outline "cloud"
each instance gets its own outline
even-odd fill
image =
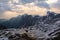
[[[52,4],[52,8],[53,7],[60,9],[60,0],[56,1],[58,2]]]
[[[21,0],[22,4],[26,5],[25,4],[31,5],[28,3],[35,3],[33,4],[42,8],[50,9],[49,5],[46,1],[48,0]]]
[[[18,2],[16,3],[18,4],[14,4],[17,2],[13,1],[15,2],[10,2],[10,6],[12,11],[16,11],[17,8],[17,11],[22,11],[19,9],[22,9],[20,8],[24,6],[24,7],[28,6],[27,7],[37,6],[41,8],[43,8],[50,9],[49,4],[45,2],[47,0],[22,0]],[[37,1],[39,2],[34,2]],[[40,1],[41,1],[41,2],[40,3]],[[21,3],[20,4],[20,2],[21,2]],[[24,4],[21,4],[22,3]]]
[[[10,19],[10,18],[18,16],[19,14],[15,12],[10,11],[6,11],[5,13],[0,16],[0,19]]]
[[[31,8],[34,3],[34,6],[38,6],[44,8],[50,8],[48,7],[49,5],[45,2],[41,2],[40,4],[40,1],[47,1],[45,0],[0,0],[0,13],[2,13],[6,11],[20,11],[21,12],[22,11],[23,12],[22,8],[24,7],[22,6],[27,7],[25,6],[30,7],[31,5]],[[38,1],[38,3],[37,3],[34,1]],[[26,5],[27,2],[28,5]],[[22,3],[24,4],[21,4]],[[43,4],[43,5],[42,6],[42,4]]]
[[[26,13],[26,14],[32,14],[32,15],[35,15],[36,14],[36,15],[45,15],[48,9],[53,8],[53,9],[51,9],[53,11],[54,8],[60,8],[60,1],[57,2],[57,3],[53,3],[53,4],[52,3],[50,8],[50,4],[47,3],[46,0],[0,0],[0,14],[4,14],[4,13],[7,13],[7,11],[10,11],[10,13],[14,14],[15,11],[17,14],[20,15],[20,14],[25,14]],[[56,10],[58,12],[57,9]],[[1,18],[2,16],[0,16]],[[53,8],[53,7],[55,7]],[[9,12],[8,13],[9,13]],[[13,13],[12,12],[13,12]],[[7,14],[6,15],[7,15]],[[9,14],[10,15],[10,14]]]
[[[50,6],[50,10],[56,13],[60,13],[60,0],[59,0],[56,2],[51,4]]]
[[[0,0],[0,13],[2,13],[8,10],[10,10],[10,7],[8,5],[8,0]]]
[[[30,3],[35,1],[37,0],[21,0],[21,1],[23,4],[28,3]]]
[[[60,14],[60,9],[56,8],[57,7],[52,7],[51,10],[52,11],[56,13]]]
[[[20,1],[24,4],[29,3],[36,2],[39,1],[37,2],[43,1],[47,1],[45,0],[22,0]]]
[[[48,1],[46,0],[37,0],[40,1]]]
[[[42,8],[50,9],[50,8],[49,4],[44,1],[36,3],[36,5]]]

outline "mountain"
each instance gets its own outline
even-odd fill
[[[0,19],[0,23],[1,23],[3,22],[8,20],[4,19]]]
[[[39,22],[43,22],[45,24],[53,24],[57,22],[58,21],[60,21],[60,14],[59,14],[52,12],[48,11],[46,16],[33,15],[23,14],[25,15],[20,15],[14,18],[12,18],[9,20],[5,21],[1,19],[0,20],[0,26],[1,24],[9,28],[12,27],[13,28],[18,28],[25,27],[29,28],[27,27],[32,26],[39,23]]]
[[[2,24],[7,27],[16,27],[14,28],[21,27],[25,27],[34,25],[37,21],[38,19],[38,17],[41,17],[36,15],[34,18],[32,15],[28,15],[26,14],[21,16],[20,15],[14,18],[9,19],[11,20],[6,21],[5,20]]]
[[[39,15],[28,15],[29,14],[19,15],[19,16],[12,18],[9,20],[0,19],[0,29],[6,29],[6,28],[22,28],[24,30],[24,28],[28,29],[27,31],[30,31],[34,33],[34,35],[36,35],[36,37],[38,37],[38,38],[44,34],[45,38],[52,38],[52,40],[55,40],[56,39],[57,40],[57,37],[59,39],[60,36],[60,14],[54,13],[54,12],[52,12],[48,11],[46,16],[39,16]],[[25,30],[26,31],[26,30]],[[15,31],[16,32],[16,31]],[[47,39],[48,40],[48,39]]]
[[[4,19],[0,19],[0,31],[2,29],[6,29],[7,27],[6,26],[1,23],[3,23],[8,20]]]

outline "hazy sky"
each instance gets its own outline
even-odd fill
[[[47,10],[54,11],[52,12],[60,13],[60,0],[0,0],[0,19],[7,18],[8,19],[12,17],[18,16],[19,15],[26,14],[39,15],[46,15]]]

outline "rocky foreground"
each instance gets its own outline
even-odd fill
[[[46,32],[43,32],[38,29],[36,31],[35,27],[34,30],[30,30],[25,28],[23,29],[24,28],[20,29],[16,29],[13,28],[9,29],[0,30],[0,40],[56,40],[53,38],[56,38],[58,35],[51,37],[53,36],[46,36],[48,35],[44,33]],[[1,38],[2,38],[3,39],[1,39]]]

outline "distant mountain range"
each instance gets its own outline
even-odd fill
[[[9,19],[11,20],[0,19],[0,25],[2,25],[5,27],[10,28],[16,28],[27,27],[32,26],[36,24],[38,24],[38,22],[43,22],[45,24],[54,24],[58,21],[60,21],[60,14],[59,14],[52,12],[48,11],[46,16],[33,15],[23,14],[25,15],[20,15],[14,18]],[[0,27],[1,27],[2,26],[0,26]]]

